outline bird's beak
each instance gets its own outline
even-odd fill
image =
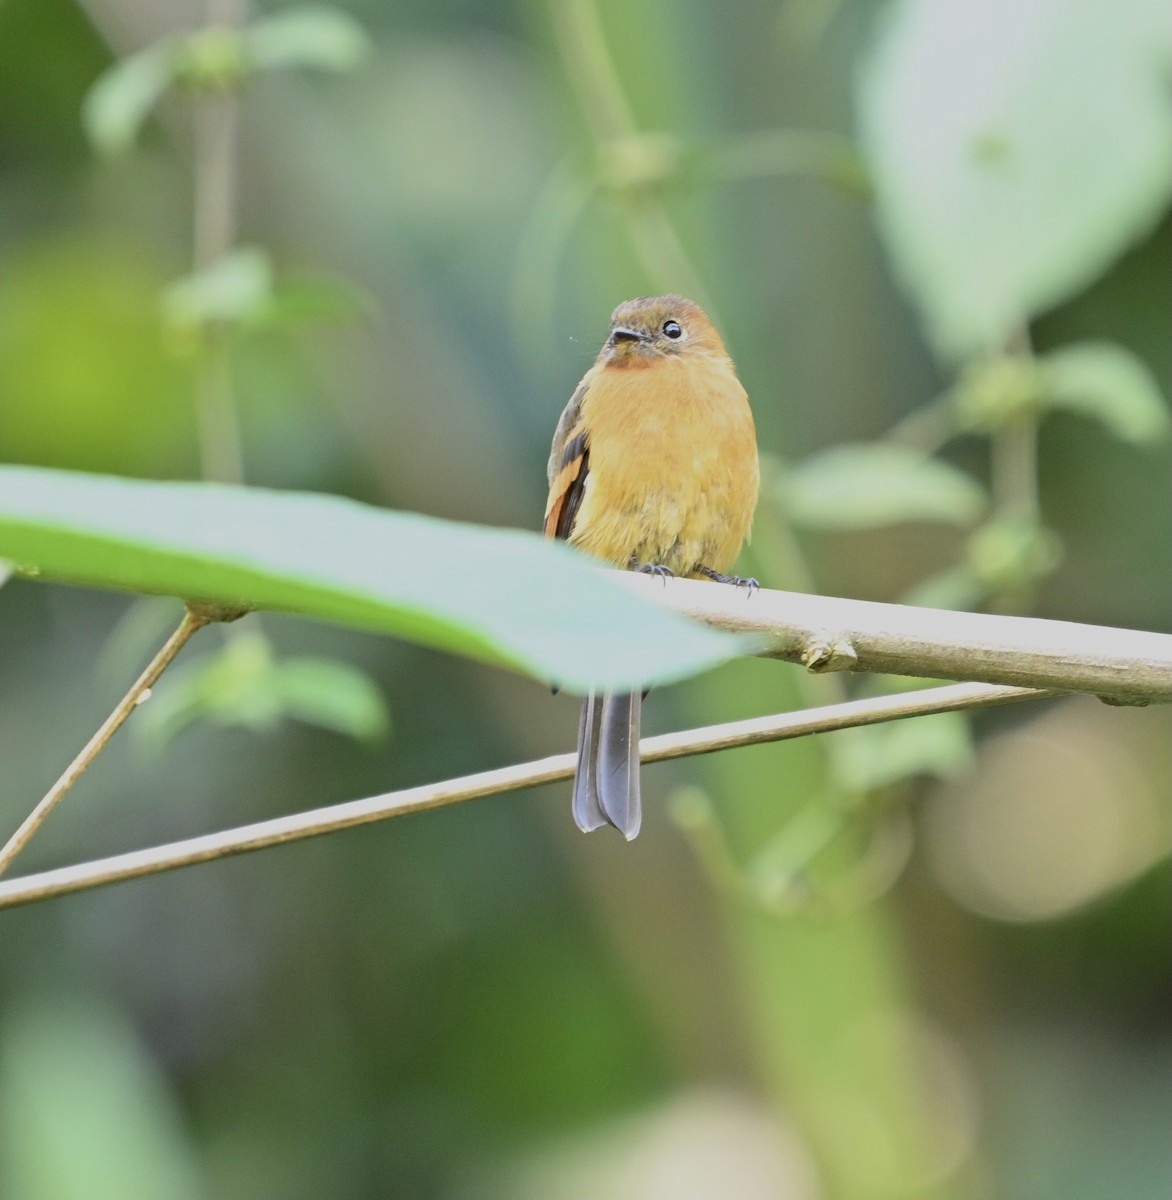
[[[642,332],[626,327],[616,326],[611,329],[611,342],[616,345],[622,342],[644,342],[650,340],[648,335]]]

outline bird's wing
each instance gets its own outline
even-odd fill
[[[554,438],[547,471],[550,486],[543,523],[543,532],[546,536],[563,539],[569,539],[582,498],[589,469],[589,453],[588,434],[582,415],[582,405],[589,387],[585,379],[578,387],[560,418]]]

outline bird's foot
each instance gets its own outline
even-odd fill
[[[759,582],[756,578],[725,574],[699,564],[695,571],[716,582],[731,585],[738,588],[743,587],[747,589],[747,594],[751,595],[760,588]]]
[[[664,564],[648,563],[639,563],[633,554],[630,560],[630,568],[638,573],[644,573],[663,580],[665,585],[668,578],[674,578],[674,572]]]

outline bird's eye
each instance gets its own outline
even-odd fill
[[[662,331],[665,336],[674,340],[678,339],[682,336],[683,332],[681,325],[677,322],[673,320],[667,320],[662,327]]]

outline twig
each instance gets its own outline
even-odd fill
[[[1172,701],[1172,635],[1033,618],[952,611],[760,589],[749,595],[742,589],[683,579],[661,582],[633,572],[613,572],[614,580],[669,608],[722,629],[754,635],[760,654],[800,663],[815,671],[845,670],[972,681],[1094,694],[1123,704]]]
[[[163,672],[194,633],[208,623],[209,618],[188,609],[181,622],[123,698],[106,719],[86,745],[11,837],[0,852],[0,875],[4,872],[69,790],[77,781],[141,701]]]
[[[312,810],[186,840],[0,882],[0,908],[19,905],[341,830],[385,819],[569,778],[575,770],[576,754],[566,753],[527,763]],[[981,708],[1057,694],[1030,689],[963,684],[862,700],[695,729],[643,739],[639,748],[642,762],[653,762],[939,712]]]

